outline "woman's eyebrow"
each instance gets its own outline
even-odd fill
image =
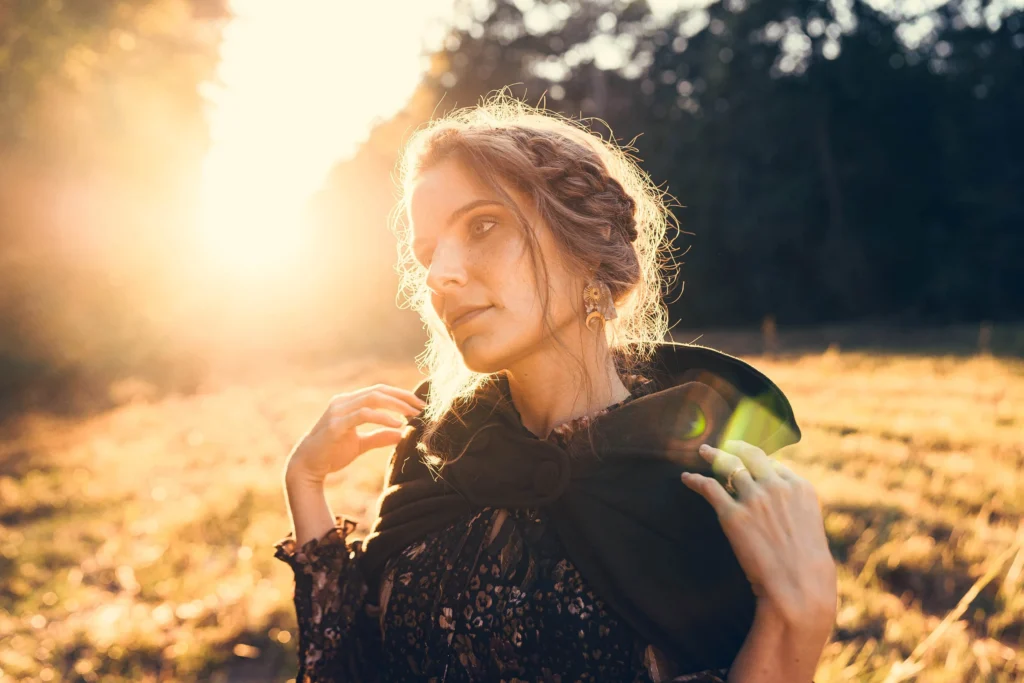
[[[450,216],[447,221],[447,225],[449,226],[456,222],[457,220],[470,211],[480,206],[489,205],[493,205],[504,206],[499,202],[494,200],[484,199],[478,199],[470,202],[455,210]]]
[[[477,199],[467,203],[451,213],[445,224],[449,227],[467,213],[481,206],[492,205],[496,205],[504,208],[504,204],[495,200],[485,199]],[[413,241],[412,246],[414,253],[418,252],[423,240],[417,239]]]

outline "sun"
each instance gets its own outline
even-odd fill
[[[389,119],[404,108],[422,79],[428,46],[426,28],[449,25],[452,9],[451,0],[410,0],[397,10],[394,3],[348,3],[335,0],[232,0],[230,8],[233,18],[224,31],[215,81],[203,86],[212,145],[203,164],[197,227],[204,256],[215,271],[248,279],[276,277],[302,268],[303,255],[311,248],[311,223],[306,216],[309,199],[321,187],[332,166],[354,155],[376,121]]]

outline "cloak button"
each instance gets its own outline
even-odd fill
[[[546,497],[555,493],[558,489],[560,485],[560,469],[556,463],[550,460],[545,460],[537,465],[534,476],[534,483],[535,491],[538,495]]]

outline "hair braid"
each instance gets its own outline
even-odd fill
[[[618,234],[630,244],[637,239],[638,233],[635,216],[636,202],[626,191],[618,180],[610,175],[604,165],[594,153],[581,147],[570,140],[563,140],[562,144],[578,150],[579,154],[566,154],[564,150],[558,149],[548,137],[534,135],[526,140],[526,147],[532,157],[538,173],[560,197],[564,201],[582,214],[607,217],[613,233]]]

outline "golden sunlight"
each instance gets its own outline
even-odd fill
[[[335,0],[231,0],[232,19],[224,33],[216,82],[204,86],[212,145],[204,162],[198,227],[208,265],[216,271],[248,280],[276,277],[296,272],[308,243],[307,203],[335,164],[353,155],[377,121],[387,120],[406,105],[429,61],[423,54],[430,29],[441,30],[451,11],[451,0],[410,0],[397,10],[394,3],[342,3]]]

